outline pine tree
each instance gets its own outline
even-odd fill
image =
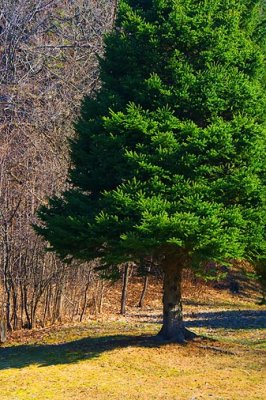
[[[119,263],[152,256],[164,271],[163,324],[160,334],[163,338],[182,342],[193,335],[185,329],[182,316],[181,291],[181,269],[200,265],[206,260],[226,262],[233,258],[259,259],[265,257],[265,72],[264,65],[265,47],[264,10],[262,0],[121,0],[115,28],[105,39],[105,55],[100,61],[102,88],[92,97],[85,98],[76,127],[77,137],[71,142],[71,155],[73,166],[68,175],[73,188],[50,200],[49,206],[41,209],[39,214],[44,225],[37,230],[50,242],[52,249],[65,259],[74,258],[84,260],[101,259],[103,268],[114,270]]]

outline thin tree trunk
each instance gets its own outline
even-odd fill
[[[91,284],[91,272],[89,272],[88,278],[85,289],[84,294],[84,300],[83,305],[80,316],[80,322],[82,322],[83,317],[86,311],[87,303],[87,296],[88,290]]]
[[[55,321],[61,322],[61,318],[62,300],[62,287],[60,286],[59,288],[57,287],[56,290],[54,307],[53,318],[53,323],[57,322]],[[59,284],[56,285],[58,286]]]
[[[164,277],[163,310],[163,325],[159,334],[162,339],[181,343],[196,336],[195,334],[187,330],[184,325],[182,309],[181,290],[182,265],[178,265],[178,258],[173,256],[171,257],[166,257],[163,264]]]
[[[148,277],[149,279],[148,275],[145,275],[144,279],[144,283],[143,288],[140,299],[138,306],[138,307],[142,308],[144,304],[144,301],[147,290],[148,284]]]
[[[44,304],[44,309],[42,321],[44,327],[46,323],[46,319],[48,312],[49,314],[49,306],[51,299],[51,284],[49,284],[46,289]]]
[[[21,328],[23,327],[24,323],[24,296],[22,282],[20,282],[20,311],[20,320]]]
[[[128,284],[129,270],[129,266],[127,263],[124,268],[123,275],[122,291],[121,302],[121,307],[120,314],[125,315],[126,311],[126,306],[127,294]]]
[[[28,293],[27,288],[28,287],[24,286],[24,298],[23,296],[24,302],[24,308],[27,321],[27,323],[23,325],[25,326],[23,327],[25,327],[29,329],[31,329],[31,320],[28,308]]]
[[[13,329],[16,330],[18,325],[18,317],[17,313],[18,305],[17,297],[16,288],[14,284],[12,284],[12,293],[13,309],[13,313],[12,317],[13,321]]]
[[[104,297],[104,281],[102,281],[101,284],[100,292],[99,305],[98,310],[100,315],[102,312],[103,303]]]
[[[4,343],[6,341],[7,337],[7,331],[6,322],[4,320],[0,320],[0,343]]]
[[[12,331],[11,318],[11,282],[10,261],[10,252],[9,243],[8,228],[6,223],[4,226],[5,228],[3,244],[4,244],[4,252],[3,250],[4,258],[4,284],[6,300],[5,303],[5,316],[7,329],[8,331]]]

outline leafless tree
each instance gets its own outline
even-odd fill
[[[36,211],[48,196],[55,194],[64,187],[69,164],[68,153],[68,138],[73,135],[73,121],[76,117],[84,94],[93,93],[99,85],[97,55],[101,54],[103,49],[103,34],[112,27],[115,11],[115,2],[111,0],[0,0],[0,211],[0,275],[1,281],[0,320],[5,318],[8,330],[22,326],[33,327],[39,315],[42,321],[60,319],[63,308],[72,308],[72,316],[79,314],[79,319],[83,319],[88,303],[89,286],[94,283],[92,275],[88,275],[88,268],[79,268],[79,272],[73,275],[73,271],[52,254],[45,251],[45,243],[33,232],[32,225],[36,220]],[[81,300],[77,304],[76,296]]]

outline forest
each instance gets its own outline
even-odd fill
[[[266,298],[265,115],[266,107],[265,84],[265,3],[261,0],[208,0],[199,2],[195,0],[0,0],[0,334],[0,399],[108,399],[208,399],[239,399],[245,389],[249,399],[263,399],[265,350]],[[41,365],[47,385],[39,384]],[[17,374],[23,371],[28,375],[24,385]],[[134,375],[124,396],[123,388],[129,381],[128,374]],[[215,371],[220,370],[225,383],[220,382]],[[53,386],[52,366],[58,383]],[[228,378],[232,389],[225,384]]]
[[[47,243],[35,234],[32,225],[36,220],[36,210],[50,196],[66,187],[66,174],[70,162],[68,154],[68,140],[73,134],[73,124],[79,111],[80,102],[84,95],[96,90],[99,84],[97,55],[102,53],[102,35],[112,27],[114,16],[114,3],[110,1],[21,1],[13,1],[7,0],[0,3],[2,32],[0,37],[1,59],[1,77],[0,110],[1,115],[0,186],[0,203],[1,247],[0,260],[1,287],[0,316],[5,319],[9,330],[36,326],[36,312],[41,324],[58,320],[62,312],[81,317],[83,301],[88,283],[94,286],[96,304],[100,300],[101,285],[94,282],[97,277],[92,275],[87,265],[76,268],[70,268],[52,253],[46,253]]]

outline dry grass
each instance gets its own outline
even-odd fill
[[[265,330],[266,308],[255,304],[256,297],[254,293],[248,298],[244,296],[231,296],[225,291],[218,292],[208,288],[191,291],[193,297],[185,295],[185,313],[188,326],[203,337],[185,345],[157,343],[152,337],[160,328],[160,288],[151,284],[145,309],[140,311],[135,307],[141,286],[131,293],[128,316],[122,318],[116,314],[103,315],[100,320],[91,320],[86,322],[30,331],[16,332],[5,346],[0,349],[0,400],[7,400],[86,400],[116,400],[120,399],[133,400],[203,400],[207,399],[220,400],[238,400],[244,398],[248,400],[264,400],[266,384],[265,377]],[[105,302],[105,309],[111,309],[112,300],[111,296]]]
[[[37,331],[25,338],[14,337],[14,342],[0,350],[0,400],[25,400],[36,399],[40,400],[53,399],[59,400],[112,399],[142,399],[197,400],[201,399],[238,400],[242,398],[262,400],[265,398],[265,371],[264,367],[265,355],[263,348],[263,334],[261,329],[253,330],[248,329],[234,330],[219,329],[210,331],[203,327],[194,329],[220,340],[203,339],[184,345],[171,344],[161,345],[148,336],[156,333],[159,327],[156,323],[112,321],[100,323],[91,321],[89,325],[81,324]]]

